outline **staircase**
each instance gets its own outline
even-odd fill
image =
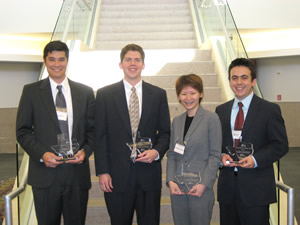
[[[214,62],[211,61],[211,50],[196,50],[196,43],[191,15],[188,0],[102,0],[99,24],[95,51],[89,56],[82,54],[79,60],[89,62],[92,67],[90,71],[107,77],[107,72],[100,72],[98,67],[107,68],[109,73],[116,75],[117,71],[115,71],[118,63],[120,50],[127,44],[134,43],[141,45],[145,50],[146,57],[145,61],[146,67],[143,73],[143,80],[166,90],[170,109],[171,119],[185,111],[183,107],[178,103],[175,88],[175,81],[181,75],[192,73],[199,74],[202,79],[204,84],[204,98],[200,105],[209,110],[214,111],[216,106],[221,104],[221,90],[218,86],[218,77],[214,70]],[[94,159],[92,155],[90,160],[92,179],[92,186],[88,206],[86,225],[107,225],[111,223],[106,209],[103,193],[99,188],[98,179],[95,175]],[[173,225],[171,210],[169,191],[165,184],[166,172],[166,156],[162,161],[163,184],[161,202],[161,212],[160,225]],[[219,214],[218,203],[216,202],[211,222],[211,225],[219,225]],[[123,76],[122,72],[118,69],[120,73],[114,82],[120,80]],[[76,72],[83,73],[84,71],[78,71],[79,67]],[[85,68],[85,74],[89,74]],[[135,217],[133,224],[136,224]]]
[[[185,48],[195,48],[196,44],[193,25],[188,0],[105,0],[102,1],[96,45],[96,49],[101,50],[112,50],[114,49],[119,50],[127,44],[130,43],[135,43],[141,45],[145,49],[162,49]]]

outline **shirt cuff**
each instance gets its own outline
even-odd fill
[[[252,155],[251,155],[253,159],[255,164],[254,167],[255,168],[259,167],[258,166],[257,162],[254,156]]]
[[[156,156],[155,161],[159,160],[160,158],[159,152],[155,149],[152,150],[154,150],[158,153],[157,158]]]

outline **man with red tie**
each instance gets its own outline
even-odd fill
[[[215,112],[219,115],[222,126],[223,137],[222,146],[222,155],[221,159],[223,166],[220,170],[218,185],[218,199],[220,206],[220,225],[269,225],[269,204],[276,202],[276,194],[273,164],[288,152],[288,143],[284,121],[282,117],[280,107],[276,104],[267,101],[260,98],[253,93],[253,88],[256,83],[256,75],[254,66],[250,60],[243,58],[237,58],[231,62],[228,72],[229,76],[230,86],[235,95],[235,98],[217,107]],[[254,153],[242,158],[237,158],[238,154],[229,154],[228,149],[233,148],[237,153],[237,147],[244,143],[252,145]]]

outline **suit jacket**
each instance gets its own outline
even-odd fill
[[[119,82],[97,90],[95,118],[95,157],[96,175],[107,173],[112,177],[114,191],[126,191],[127,184],[130,175],[129,173],[131,161],[130,158],[131,151],[126,144],[132,142],[132,135],[129,115],[124,86],[123,81]],[[142,82],[142,112],[138,129],[141,137],[148,137],[152,138],[153,148],[159,152],[160,160],[154,161],[150,164],[142,163],[135,164],[144,175],[141,185],[144,190],[160,190],[161,186],[161,165],[160,161],[168,148],[169,143],[170,121],[166,92],[162,89],[145,82]]]
[[[167,175],[166,182],[171,181],[175,181],[176,183],[175,175],[180,172],[182,165],[188,164],[195,169],[200,172],[201,178],[201,183],[212,190],[219,166],[220,161],[222,137],[220,120],[216,114],[206,110],[200,105],[186,134],[185,138],[183,139],[185,123],[187,114],[186,112],[175,118],[172,123],[170,147],[167,156],[168,157],[167,164]],[[185,150],[183,155],[182,155],[174,151],[176,143],[185,144]]]
[[[45,152],[54,152],[50,147],[57,144],[57,136],[60,132],[60,128],[52,95],[49,78],[30,84],[24,86],[23,92],[20,101],[17,115],[16,130],[17,139],[22,148],[30,155],[28,183],[35,187],[47,187],[52,184],[56,176],[56,169],[46,167],[40,160]],[[73,123],[72,138],[76,138],[80,145],[80,149],[85,149],[86,158],[82,164],[78,165],[74,165],[80,187],[87,189],[91,187],[89,164],[88,158],[93,151],[94,129],[94,94],[91,88],[79,83],[69,80],[73,109]]]
[[[280,159],[284,155],[288,152],[288,143],[284,121],[281,115],[281,111],[279,106],[264,100],[254,95],[249,107],[242,131],[242,141],[245,142],[252,143],[254,148],[254,156],[259,167],[251,169],[238,168],[238,182],[241,198],[244,204],[249,206],[266,205],[276,202],[275,181],[273,167],[273,163]],[[230,119],[232,107],[234,101],[232,100],[217,107],[216,111],[220,118],[222,126],[223,138],[222,149],[222,153],[228,153],[225,146],[233,146],[233,138],[230,123]],[[218,201],[222,203],[231,203],[233,196],[233,185],[234,179],[233,172],[233,168],[224,167],[220,170],[220,174],[218,184]]]

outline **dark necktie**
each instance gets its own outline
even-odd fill
[[[234,130],[239,130],[241,131],[243,127],[244,119],[244,114],[242,109],[243,105],[242,102],[238,102],[239,110],[236,117],[234,128]],[[238,143],[239,143],[240,139],[236,139],[234,140],[235,144],[234,146],[237,147]]]
[[[67,110],[65,98],[62,92],[62,85],[57,85],[58,92],[56,96],[56,111],[63,112],[63,113],[67,113]],[[59,120],[60,129],[62,134],[65,134],[65,137],[68,141],[69,137],[68,122],[67,117],[65,118],[67,119],[60,119],[60,117],[57,118],[59,118],[58,122]]]

